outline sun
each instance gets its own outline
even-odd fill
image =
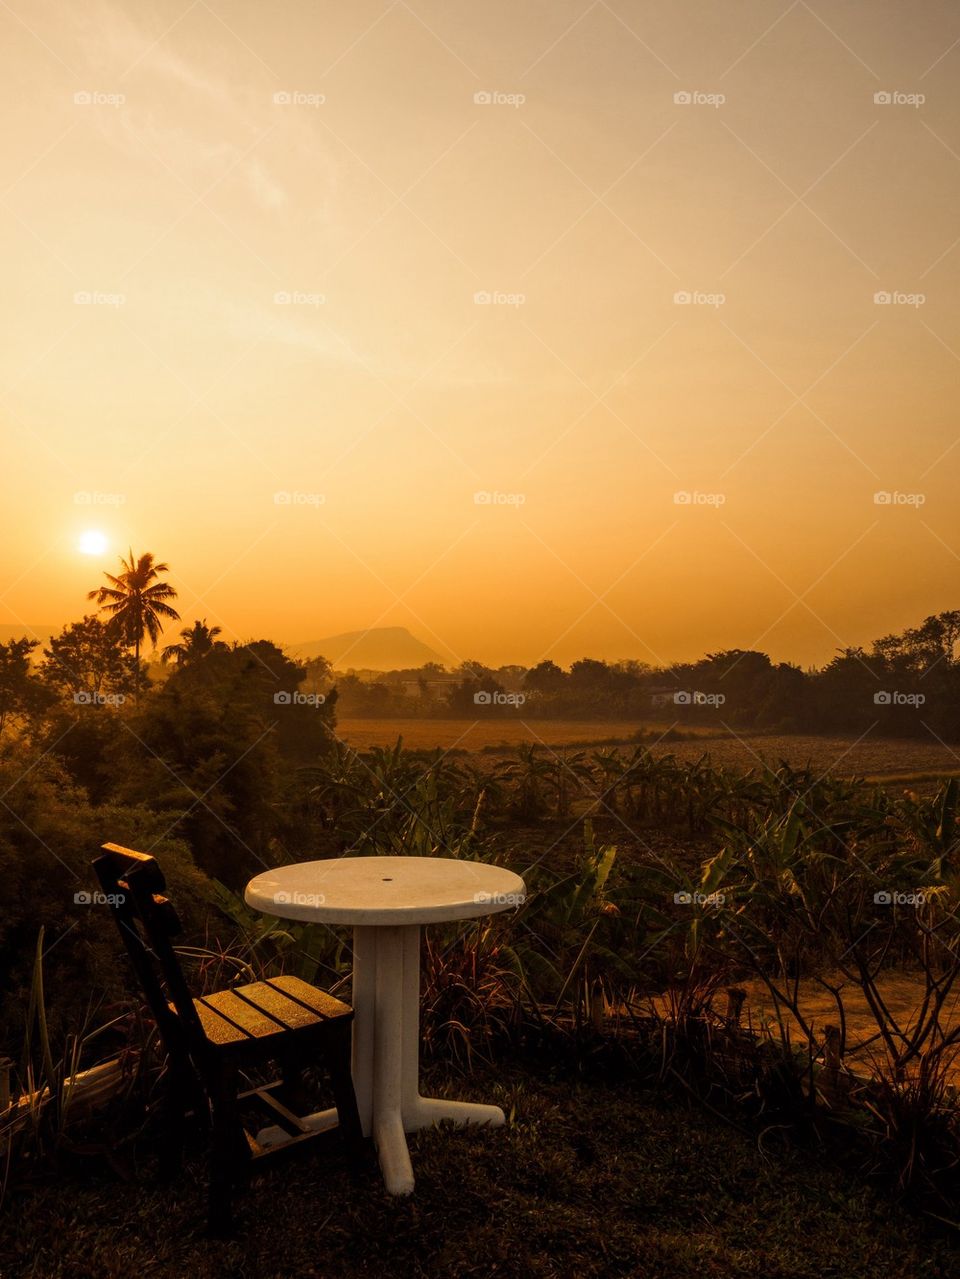
[[[100,555],[108,549],[108,538],[104,533],[98,530],[86,530],[80,536],[77,543],[77,549],[84,555]]]

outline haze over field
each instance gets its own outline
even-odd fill
[[[74,618],[82,593],[132,545],[169,561],[185,618],[206,617],[232,639],[267,634],[285,644],[372,627],[407,626],[447,663],[636,658],[660,664],[735,645],[806,664],[950,606],[959,555],[956,500],[960,161],[960,9],[949,3],[737,4],[497,3],[230,4],[56,4],[0,7],[3,54],[0,230],[6,263],[1,360],[5,535],[0,575],[0,625]]]

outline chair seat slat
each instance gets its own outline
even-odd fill
[[[326,992],[292,975],[286,975],[269,979],[263,984],[271,987],[326,1019],[330,1019],[345,1016],[352,1016],[353,1010],[349,1005]]]
[[[251,1039],[260,1039],[286,1032],[289,1028],[286,1024],[266,1014],[264,1010],[245,999],[240,997],[232,990],[224,990],[203,997],[195,1001],[202,1019],[201,1005],[213,1010],[216,1014],[232,1023]]]

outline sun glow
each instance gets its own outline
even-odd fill
[[[98,555],[104,553],[108,547],[108,537],[100,530],[86,530],[80,536],[77,543],[77,548],[80,553],[87,555]]]

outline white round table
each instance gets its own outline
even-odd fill
[[[454,859],[393,856],[385,857],[351,857],[302,863],[270,870],[251,879],[245,890],[246,904],[266,914],[300,921],[354,926],[353,1004],[354,1008],[353,1074],[363,1131],[375,1141],[387,1191],[397,1196],[412,1193],[414,1180],[405,1134],[448,1118],[458,1124],[479,1123],[501,1126],[506,1120],[500,1107],[420,1097],[419,1086],[420,928],[424,924],[479,917],[519,906],[525,898],[525,884],[519,876],[495,865]],[[333,1110],[306,1118],[311,1127],[328,1127],[337,1121]],[[267,1130],[257,1135],[263,1145],[283,1135]]]

